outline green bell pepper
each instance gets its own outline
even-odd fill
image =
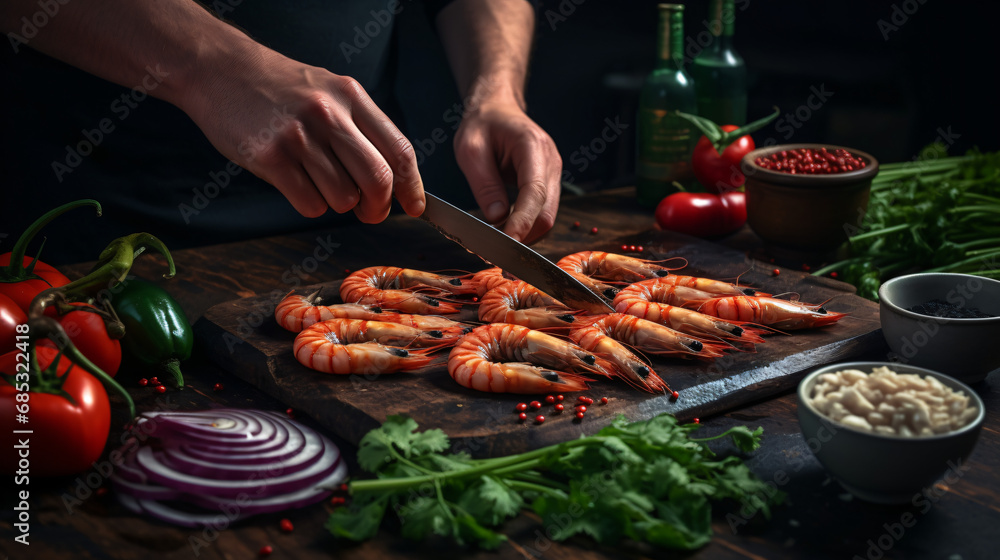
[[[191,357],[194,337],[192,329],[180,305],[165,291],[157,285],[135,278],[130,278],[112,290],[112,305],[125,328],[125,335],[122,339],[123,347],[138,360],[146,364],[161,366],[171,373],[179,387],[183,387],[183,376],[178,363]]]

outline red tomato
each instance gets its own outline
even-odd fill
[[[16,336],[17,334],[15,330],[17,325],[27,323],[27,317],[25,313],[15,302],[5,295],[0,294],[0,354],[7,353],[15,348]]]
[[[697,143],[692,155],[692,168],[697,179],[709,192],[717,194],[741,187],[746,179],[741,170],[741,160],[746,154],[755,149],[755,145],[750,135],[742,136],[724,149],[721,156],[707,137],[703,135]],[[719,128],[726,132],[736,130],[740,127],[732,125],[725,125]]]
[[[746,219],[745,202],[741,202],[742,197],[742,193],[732,193],[725,197],[709,193],[699,193],[679,192],[666,196],[658,205],[655,211],[656,221],[661,228],[694,236],[707,238],[718,237],[732,232],[742,226]]]
[[[110,338],[104,320],[100,314],[82,310],[69,312],[56,318],[73,344],[91,361],[107,374],[114,377],[119,369],[122,359],[121,345],[119,340]],[[80,307],[95,308],[91,305],[80,302],[74,302],[69,305]],[[38,343],[45,346],[55,347],[53,342],[47,339],[43,339]]]
[[[736,230],[743,226],[747,220],[746,199],[745,193],[741,191],[728,191],[719,195],[727,211],[726,214],[728,219],[727,224],[727,232]]]
[[[39,260],[35,265],[33,271],[40,279],[33,278],[16,282],[0,282],[0,294],[6,295],[16,303],[26,314],[32,300],[38,293],[49,288],[62,286],[71,282],[68,278],[53,267]],[[7,267],[10,263],[11,253],[0,254],[0,267]],[[33,257],[24,256],[22,263],[26,269],[32,263]]]
[[[80,473],[88,469],[100,458],[108,438],[110,427],[110,408],[108,396],[100,381],[62,356],[59,361],[58,374],[66,379],[62,387],[74,402],[56,394],[29,392],[27,403],[17,401],[17,388],[0,379],[0,445],[5,450],[2,465],[4,474],[14,474],[18,469],[20,450],[15,448],[19,440],[29,440],[28,460],[31,465],[26,469],[28,476],[57,476]],[[0,356],[0,372],[12,376],[23,371],[22,352],[16,350]],[[37,346],[36,351],[40,367],[47,367],[58,354],[56,349]],[[21,413],[17,406],[28,404],[26,415],[29,421],[22,424],[15,419]],[[32,434],[14,434],[12,430],[33,430]],[[23,376],[15,381],[19,386],[25,381]]]

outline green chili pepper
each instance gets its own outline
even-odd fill
[[[123,347],[141,362],[151,365],[160,365],[173,375],[178,387],[183,387],[183,377],[178,363],[191,357],[193,342],[193,332],[181,307],[169,294],[157,285],[135,278],[130,278],[112,290],[112,304],[125,328],[125,335],[122,341]]]

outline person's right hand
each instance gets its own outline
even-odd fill
[[[182,106],[218,150],[228,158],[276,187],[303,216],[318,217],[330,207],[340,214],[353,209],[362,222],[375,223],[387,218],[394,194],[407,214],[418,217],[424,210],[424,190],[411,144],[354,79],[291,60],[273,51],[262,49],[220,68],[206,68],[199,86],[193,89]]]

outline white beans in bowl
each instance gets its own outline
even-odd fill
[[[922,377],[916,374],[900,374],[886,367],[876,367],[868,374],[855,368],[819,375],[807,399],[818,412],[842,425],[876,434],[909,437],[931,436],[956,430],[971,423],[978,415],[978,408],[970,403],[970,398],[961,391],[957,392],[930,376]]]

